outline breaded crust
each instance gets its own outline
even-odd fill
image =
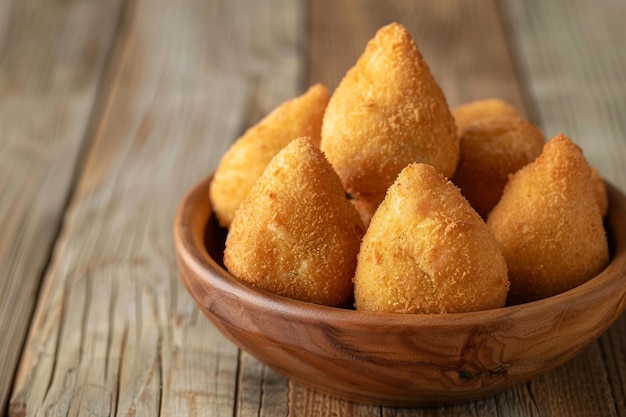
[[[360,218],[352,204],[347,200],[339,178],[320,150],[307,138],[300,138],[290,143],[273,159],[237,211],[227,237],[223,261],[232,274],[253,285],[291,298],[314,303],[335,306],[344,304],[352,298],[352,278],[364,228]]]
[[[503,307],[506,299],[509,285],[506,264],[499,247],[480,216],[474,211],[453,184],[427,164],[411,164],[402,171],[374,215],[363,240],[354,280],[356,309],[361,310],[403,313],[443,313],[475,311]]]
[[[472,101],[455,107],[452,112],[457,127],[458,137],[462,135],[465,128],[469,124],[482,119],[495,116],[521,116],[517,109],[510,104],[500,99],[494,98],[489,98]]]
[[[591,169],[580,148],[561,133],[546,144],[540,157],[513,175],[505,188],[501,199],[489,215],[487,224],[501,246],[508,265],[511,284],[509,303],[517,304],[547,297],[566,291],[583,283],[596,275],[607,265],[609,257],[607,241],[600,211],[591,182]]]
[[[594,193],[594,197],[599,208],[601,213],[602,217],[606,216],[608,209],[608,197],[607,192],[606,185],[604,181],[596,167],[590,165],[591,171],[591,180],[592,186]]]
[[[338,173],[347,191],[357,200],[367,201],[376,207],[384,197],[386,191],[404,167],[413,162],[423,162],[431,164],[448,178],[452,176],[458,162],[459,146],[455,124],[442,91],[430,72],[411,36],[403,26],[394,23],[380,29],[369,43],[353,68],[348,71],[331,97],[323,121],[321,147]]]
[[[534,160],[541,154],[545,140],[543,133],[535,126],[524,118],[518,115],[502,115],[483,118],[468,124],[461,135],[461,144],[460,161],[452,181],[460,188],[462,193],[481,216],[485,218],[498,201],[508,180],[508,176]]]
[[[275,109],[257,124],[249,129],[233,144],[222,158],[214,174],[209,194],[213,209],[221,226],[229,227],[235,212],[271,159],[292,140],[299,137],[309,137],[319,147],[322,119],[329,97],[328,89],[320,84],[315,84],[304,94],[292,100],[283,103]]]

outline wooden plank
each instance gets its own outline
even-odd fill
[[[349,416],[358,417],[381,416],[380,407],[372,405],[357,403],[336,398],[304,387],[294,382],[290,382],[289,402],[290,406],[289,417],[320,416],[318,417],[335,416]]]
[[[623,116],[626,109],[626,53],[623,46],[626,40],[623,22],[626,15],[626,3],[607,0],[591,3],[581,0],[565,3],[536,1],[524,2],[507,1],[503,3],[510,29],[514,34],[513,45],[518,52],[520,68],[540,117],[540,123],[549,137],[563,131],[582,147],[588,159],[597,166],[604,176],[622,188],[626,188],[626,173],[623,168],[626,157],[626,145],[623,139],[626,131],[626,122]]]
[[[0,391],[0,414],[4,414],[19,357],[30,323],[42,275],[61,221],[65,204],[72,187],[74,172],[80,156],[104,67],[118,20],[120,1],[87,0],[76,2],[50,2],[38,0],[0,1],[0,132],[0,256]]]
[[[285,416],[289,413],[288,400],[289,387],[287,379],[265,366],[248,354],[242,351],[240,366],[240,372],[238,386],[237,416],[257,416],[262,417]]]
[[[494,0],[475,0],[460,2],[452,0],[419,2],[403,0],[381,2],[374,0],[322,0],[310,2],[309,82],[319,81],[334,89],[345,73],[354,63],[378,28],[393,21],[401,23],[409,29],[431,70],[444,92],[451,107],[469,101],[482,98],[497,97],[506,100],[524,112],[528,110],[510,55]]]
[[[623,116],[626,111],[626,54],[623,46],[626,41],[626,33],[623,28],[623,18],[626,14],[626,3],[607,0],[592,3],[577,0],[563,4],[537,1],[525,2],[508,1],[503,4],[509,27],[515,35],[513,45],[518,52],[520,66],[534,104],[537,109],[541,125],[549,136],[564,132],[582,147],[589,161],[597,167],[603,176],[620,188],[626,191],[626,173],[623,168],[626,161],[626,124]],[[553,415],[566,415],[574,412],[583,415],[626,415],[626,338],[626,322],[622,317],[609,330],[582,358],[572,362],[538,383],[537,392],[557,392],[563,409],[556,410],[541,410]],[[596,401],[605,401],[599,404],[593,405]],[[573,408],[582,403],[583,407]]]
[[[603,365],[606,367],[611,390],[611,394],[615,404],[617,415],[626,415],[626,330],[626,316],[622,316],[616,322],[599,341],[599,346],[603,361]]]
[[[302,32],[300,3],[289,1],[147,0],[127,3],[107,87],[108,96],[98,117],[91,147],[44,285],[16,382],[9,411],[13,415],[114,415],[234,415],[237,410],[259,409],[268,415],[286,406],[269,387],[275,378],[245,357],[240,365],[240,352],[220,335],[199,312],[178,278],[171,231],[174,213],[186,190],[203,176],[208,175],[231,142],[254,120],[277,104],[302,92]],[[248,406],[246,397],[236,398],[239,381],[263,372],[261,400]]]

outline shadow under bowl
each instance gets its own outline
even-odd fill
[[[408,314],[374,313],[322,306],[290,299],[253,287],[231,275],[223,266],[222,259],[226,231],[217,225],[208,197],[210,175],[193,187],[182,201],[175,220],[174,233],[180,275],[187,289],[203,312],[219,331],[239,347],[284,376],[315,390],[348,400],[391,406],[418,406],[461,402],[488,396],[529,380],[558,366],[578,354],[601,335],[620,315],[626,307],[626,197],[608,183],[609,211],[605,222],[611,250],[611,261],[605,270],[584,284],[562,294],[526,304],[470,313],[440,314]]]

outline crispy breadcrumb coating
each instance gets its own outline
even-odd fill
[[[509,286],[506,264],[499,247],[484,222],[461,195],[460,190],[428,164],[410,164],[400,174],[376,212],[364,237],[358,260],[354,281],[355,289],[355,303],[357,310],[405,313],[443,313],[475,311],[503,307],[505,303]]]
[[[340,180],[319,148],[308,138],[300,138],[287,145],[270,163],[236,213],[227,237],[223,261],[232,274],[253,285],[287,297],[319,304],[335,306],[342,305],[351,299],[353,290],[351,281],[364,228],[359,216],[352,204],[347,200]]]
[[[601,213],[602,217],[606,216],[608,209],[608,197],[605,183],[598,170],[594,166],[590,166],[591,168],[591,178],[592,186],[594,193],[594,197],[597,203]]]
[[[388,188],[403,168],[413,162],[427,162],[450,179],[458,162],[459,144],[455,125],[444,94],[430,72],[409,32],[401,24],[393,23],[380,29],[369,43],[353,68],[348,71],[331,97],[323,121],[321,147],[340,177],[347,192],[357,200],[364,201],[375,207],[382,201]]]
[[[510,104],[500,99],[494,98],[476,100],[460,105],[453,109],[452,112],[457,128],[458,136],[461,136],[466,126],[478,120],[494,116],[521,116],[517,109]]]
[[[508,176],[534,160],[541,154],[545,140],[543,133],[535,126],[524,118],[517,115],[502,115],[483,118],[468,124],[461,135],[461,148],[459,165],[452,180],[461,190],[463,194],[478,213],[486,219],[487,215],[499,200],[503,190],[508,180]]]
[[[299,137],[310,137],[315,144],[319,146],[321,127],[324,112],[329,99],[329,94],[327,88],[320,84],[315,84],[304,94],[292,100],[283,103],[275,109],[257,124],[249,129],[233,144],[222,158],[214,174],[209,194],[213,209],[221,226],[229,227],[235,212],[271,159],[292,140]]]
[[[560,134],[546,144],[540,157],[513,175],[505,188],[500,201],[489,214],[487,224],[501,247],[507,262],[511,284],[509,304],[517,304],[532,301],[558,294],[582,284],[602,271],[609,261],[608,246],[600,210],[592,186],[591,169],[580,148],[564,135]]]

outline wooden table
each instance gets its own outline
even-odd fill
[[[580,145],[605,178],[626,191],[626,2],[611,0],[594,1],[396,0],[253,0],[74,0],[70,1],[0,0],[0,329],[0,413],[15,416],[258,416],[488,416],[626,416],[626,316],[618,320],[609,331],[577,358],[554,371],[500,395],[464,405],[421,409],[397,409],[352,403],[322,395],[290,383],[226,341],[199,312],[182,285],[177,272],[172,239],[172,218],[185,191],[213,169],[229,145],[249,126],[281,102],[298,94],[315,81],[334,88],[379,27],[393,20],[404,24],[411,32],[452,106],[474,99],[499,96],[517,106],[550,137],[562,131]]]

